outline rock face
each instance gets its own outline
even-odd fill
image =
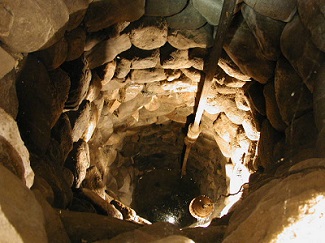
[[[47,235],[44,227],[45,223],[44,217],[42,209],[32,192],[25,187],[13,174],[0,164],[0,191],[1,197],[0,201],[1,207],[0,215],[1,229],[0,228],[1,236],[1,241],[6,242],[47,242]],[[16,205],[13,208],[12,205]]]
[[[31,0],[25,1],[23,6],[19,1],[6,1],[2,4],[1,8],[9,14],[1,15],[1,23],[7,23],[5,36],[1,36],[0,40],[17,52],[32,52],[42,48],[48,47],[58,41],[63,36],[69,17],[68,9],[62,0],[55,0],[47,1],[41,0],[33,1]]]

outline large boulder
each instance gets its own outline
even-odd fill
[[[12,71],[0,79],[0,97],[2,97],[0,100],[0,107],[3,109],[15,119],[18,113],[18,100],[16,90],[16,79],[17,77],[16,72]]]
[[[275,63],[266,59],[261,50],[260,50],[255,37],[251,31],[249,27],[241,15],[238,15],[233,21],[230,27],[226,37],[224,48],[229,56],[240,69],[243,73],[251,77],[261,83],[265,84],[272,79],[275,65]]]
[[[300,166],[300,168],[293,167],[290,174],[285,177],[271,180],[266,184],[255,191],[251,192],[235,209],[226,232],[225,238],[223,242],[227,243],[234,242],[318,242],[322,241],[322,234],[318,233],[325,229],[324,218],[325,209],[324,200],[324,186],[325,180],[324,159],[320,159],[323,160],[314,162],[314,166],[306,166],[307,161],[301,162],[305,164]],[[264,220],[260,220],[262,216]]]
[[[255,37],[258,45],[262,52],[265,57],[270,60],[277,60],[281,53],[280,46],[280,37],[282,32],[285,25],[282,21],[275,20],[271,18],[262,15],[258,13],[252,8],[245,4],[243,4],[242,9],[242,13],[245,20]]]
[[[297,1],[295,0],[289,0],[285,1],[279,0],[244,0],[245,3],[254,9],[254,10],[263,15],[274,19],[276,20],[280,20],[285,22],[289,22],[292,18],[296,12],[297,8]]]
[[[119,22],[127,21],[131,22],[136,20],[140,18],[144,14],[145,10],[145,0],[136,0],[132,1],[124,0],[94,0],[89,6],[88,10],[85,17],[85,23],[86,27],[89,32],[95,32],[102,29],[109,27]]]
[[[208,22],[210,24],[215,26],[219,24],[219,21],[223,5],[224,0],[216,0],[218,1],[212,0],[193,0],[193,5]]]
[[[60,39],[64,35],[69,17],[69,13],[65,3],[61,0],[26,0],[23,5],[19,0],[5,0],[2,4],[0,8],[6,10],[9,14],[0,15],[0,23],[8,23],[6,26],[6,31],[5,35],[0,36],[0,40],[17,52],[32,52],[40,49],[49,47]]]
[[[298,10],[301,20],[304,25],[309,31],[311,33],[311,37],[313,42],[318,48],[324,52],[325,52],[325,36],[324,32],[325,26],[325,16],[324,1],[320,0],[314,0],[308,1],[302,0],[298,0]]]
[[[0,154],[1,160],[0,164],[5,166],[12,172],[18,176],[27,187],[31,187],[33,185],[34,177],[34,172],[30,166],[29,153],[22,140],[20,136],[17,124],[13,118],[2,109],[0,108]]]
[[[171,16],[176,14],[180,12],[185,8],[188,1],[189,0],[181,0],[177,1],[171,0],[148,0],[146,1],[145,10],[145,15],[150,16]]]
[[[0,213],[0,225],[1,223],[0,233],[2,242],[35,242],[39,243],[48,242],[47,235],[45,228],[45,224],[44,215],[41,207],[37,201],[33,193],[15,176],[11,172],[1,165],[0,166],[0,204],[1,208]]]
[[[281,38],[281,49],[283,54],[290,63],[294,68],[312,93],[314,88],[313,78],[317,73],[317,71],[320,66],[325,60],[325,54],[318,49],[317,49],[312,40],[309,32],[304,26],[301,21],[299,15],[296,15],[292,21],[286,25],[282,33]]]

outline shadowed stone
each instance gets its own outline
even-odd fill
[[[188,50],[181,50],[175,49],[168,44],[161,48],[160,49],[160,63],[163,69],[176,69],[189,68],[192,66],[192,62],[189,58],[189,54]]]
[[[240,69],[243,73],[253,78],[261,83],[265,84],[273,77],[274,73],[275,62],[270,61],[265,58],[258,46],[255,38],[242,16],[238,15],[233,21],[227,34],[224,47],[225,50],[229,56]]]
[[[280,0],[244,0],[245,3],[254,9],[258,13],[276,20],[280,20],[285,22],[289,22],[297,11],[297,6],[296,0],[288,0],[284,1]]]
[[[274,84],[275,83],[271,82],[264,86],[263,92],[265,100],[266,108],[266,115],[268,119],[274,128],[278,131],[285,131],[283,130],[287,127],[286,125],[283,121],[279,111],[278,105],[276,101]]]
[[[321,50],[325,53],[325,16],[324,1],[320,0],[314,0],[310,1],[298,0],[298,11],[302,22],[306,28],[310,31],[312,40],[315,45]]]
[[[113,60],[118,54],[131,48],[131,42],[129,37],[126,33],[122,35],[118,36],[101,42],[89,51],[85,53],[85,56],[89,64],[90,69],[97,67]]]
[[[66,61],[69,61],[74,60],[80,57],[82,54],[83,53],[86,39],[86,32],[81,28],[77,28],[69,32],[67,32],[65,36],[68,44],[68,51]]]
[[[206,19],[194,8],[193,4],[193,0],[189,0],[189,2],[184,10],[179,13],[172,16],[166,18],[169,28],[176,29],[186,29],[191,30],[196,29],[201,27],[206,23]]]
[[[208,48],[212,46],[213,44],[213,35],[212,37],[213,31],[212,26],[208,24],[207,24],[202,27],[198,29],[194,30],[177,30],[169,29],[168,38],[168,43],[174,47],[181,50],[185,50],[187,49],[199,47],[200,48]]]
[[[65,208],[71,203],[72,197],[72,193],[71,189],[67,183],[64,178],[63,169],[61,165],[55,161],[52,161],[47,158],[43,157],[43,158],[37,156],[31,153],[31,163],[33,167],[36,176],[43,178],[49,184],[53,191],[54,195],[54,199],[53,206],[57,208]]]
[[[46,67],[47,69],[48,70],[52,70],[58,68],[66,59],[67,58],[68,46],[67,40],[65,38],[61,38],[58,42],[48,48],[42,50],[34,53],[34,55],[38,57]]]
[[[312,103],[313,99],[312,95],[302,80],[290,64],[286,59],[282,57],[278,60],[275,72],[275,80],[274,80],[276,100],[279,108],[279,111],[283,120],[287,125],[291,123],[294,117],[298,117],[302,115],[307,111],[312,109]]]
[[[94,0],[89,6],[87,13],[84,20],[88,31],[90,32],[94,32],[108,27],[119,22],[128,21],[130,22],[138,19],[144,14],[145,10],[145,0],[136,0],[132,1],[124,0]]]
[[[69,95],[68,99],[65,104],[65,108],[70,109],[78,109],[78,107],[85,97],[86,97],[91,79],[92,76],[87,64],[87,62],[83,56],[81,56],[81,57],[75,60],[69,62],[65,62],[61,67],[64,71],[68,73],[69,76],[71,81],[71,86],[69,91]]]
[[[323,64],[319,70],[317,75],[315,78],[315,89],[313,99],[313,105],[315,120],[316,125],[319,130],[320,131],[325,128],[325,81],[324,77],[325,73],[325,65]],[[324,133],[323,131],[323,135],[324,137]]]
[[[19,0],[6,0],[2,5],[1,3],[0,9],[4,8],[11,14],[0,15],[0,23],[10,23],[7,27],[5,36],[0,36],[0,40],[17,52],[32,52],[42,48],[46,48],[52,45],[62,38],[69,18],[68,9],[62,0],[52,0],[48,1],[42,0],[25,0],[23,5]]]
[[[224,0],[216,0],[218,1],[212,0],[193,0],[193,5],[208,22],[209,24],[214,25],[218,25],[221,13]]]
[[[300,20],[299,16],[297,14],[291,22],[286,25],[281,36],[281,49],[283,54],[286,58],[291,64],[297,72],[310,91],[313,92],[314,85],[313,82],[313,78],[316,74],[319,67],[320,67],[321,63],[325,61],[325,57],[324,53],[317,49],[313,43],[310,35],[307,29],[303,25]]]
[[[186,7],[188,0],[181,0],[177,1],[171,0],[148,0],[146,1],[145,10],[145,15],[150,16],[171,16],[176,14],[180,12]]]
[[[69,211],[61,210],[59,214],[68,234],[71,241],[74,242],[80,242],[83,240],[90,242],[106,239],[112,238],[124,232],[127,232],[139,228],[140,226],[136,224],[105,216],[92,213],[73,212]],[[88,227],[91,226],[91,228]]]
[[[67,30],[70,31],[78,27],[82,21],[86,13],[87,9],[89,5],[93,0],[63,0],[65,3],[68,9],[69,13],[69,20]]]
[[[241,11],[246,22],[249,27],[254,35],[257,41],[257,43],[262,52],[267,59],[276,61],[281,54],[280,45],[280,37],[284,27],[285,23],[273,19],[259,14],[246,4],[243,4]]]
[[[260,157],[261,165],[266,169],[271,169],[273,165],[274,166],[276,162],[273,153],[274,149],[276,145],[283,135],[274,129],[270,123],[266,118],[262,123],[260,137],[258,144],[258,153]]]

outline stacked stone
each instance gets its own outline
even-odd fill
[[[147,145],[138,150],[127,146],[138,146],[134,135],[138,128],[155,124],[169,125],[170,120],[184,125],[188,115],[192,114],[197,90],[206,57],[213,41],[214,29],[217,25],[223,1],[210,1],[189,0],[175,1],[141,0],[131,1],[51,0],[25,1],[24,6],[15,1],[5,0],[0,6],[0,92],[3,97],[0,101],[1,113],[1,157],[4,165],[29,187],[33,185],[35,175],[34,189],[42,192],[51,206],[86,211],[96,211],[94,204],[107,206],[107,200],[118,195],[126,204],[130,204],[135,179],[139,172],[128,167],[136,153],[148,151],[152,144],[147,141]],[[238,6],[239,11],[235,16],[227,36],[222,57],[213,82],[202,124],[202,135],[189,160],[189,170],[207,175],[201,184],[201,190],[214,197],[224,188],[217,186],[225,177],[223,167],[226,162],[215,161],[219,155],[212,153],[202,160],[202,151],[214,148],[216,142],[223,156],[231,160],[234,165],[244,164],[255,170],[261,167],[269,170],[282,160],[297,162],[306,158],[324,155],[325,126],[324,121],[324,32],[324,13],[321,0],[259,1],[243,0]],[[166,142],[174,135],[171,131],[160,138]],[[95,196],[82,189],[90,189],[100,197],[92,201]],[[155,148],[154,153],[165,152],[165,148]],[[258,147],[258,159],[254,161],[256,147]],[[104,188],[109,188],[113,192],[108,195]],[[130,136],[134,141],[126,146]],[[105,212],[113,216],[116,211]],[[201,145],[207,143],[211,145],[206,148]],[[222,176],[216,180],[216,173]],[[71,188],[81,194],[73,193]]]

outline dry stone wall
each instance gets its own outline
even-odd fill
[[[48,202],[55,207],[110,214],[99,210],[98,205],[105,205],[114,198],[130,205],[135,180],[141,171],[130,167],[137,153],[171,153],[166,144],[182,144],[181,136],[172,129],[161,135],[153,128],[149,129],[150,136],[138,132],[140,128],[153,125],[171,127],[173,122],[185,125],[188,117],[193,111],[196,94],[218,22],[222,1],[202,1],[198,0],[178,1],[139,0],[135,1],[77,0],[26,1],[6,0],[0,3],[0,95],[1,119],[3,127],[0,140],[2,164],[15,174],[30,188],[33,184],[35,171],[35,187],[45,195]],[[227,34],[223,52],[211,88],[202,122],[202,134],[189,159],[189,169],[199,182],[201,191],[213,198],[224,192],[225,187],[218,185],[226,179],[225,163],[235,166],[243,165],[253,171],[265,171],[268,175],[285,173],[291,165],[308,158],[324,156],[325,127],[324,122],[324,13],[322,0],[299,1],[255,1],[238,1],[236,14]],[[97,208],[90,203],[85,193],[75,194],[89,184],[90,178],[96,178],[98,187],[91,188],[101,199],[96,198]],[[156,144],[157,140],[145,140],[159,136],[160,144]],[[91,176],[95,172],[101,176]]]

